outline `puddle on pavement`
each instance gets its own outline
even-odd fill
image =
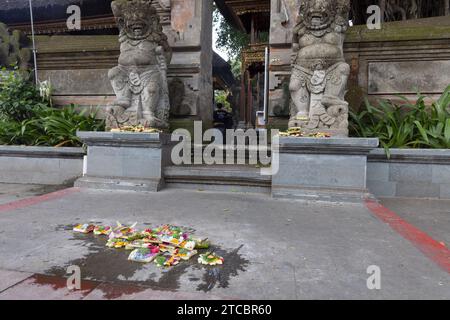
[[[99,286],[97,289],[101,290],[103,294],[103,297],[108,300],[112,300],[117,299],[123,296],[128,296],[142,292],[146,290],[146,288],[142,287],[130,287],[108,286]]]
[[[231,277],[235,277],[238,276],[239,271],[245,272],[249,262],[238,253],[243,246],[242,244],[241,246],[231,251],[227,251],[217,248],[214,251],[219,255],[223,257],[225,262],[224,265],[217,267],[204,267],[197,264],[196,266],[197,268],[206,269],[202,280],[203,282],[198,285],[197,290],[207,292],[211,290],[216,287],[223,288],[228,288]]]
[[[82,258],[70,261],[64,266],[56,266],[46,270],[44,274],[67,277],[66,268],[73,265],[80,266],[83,279],[92,280],[122,285],[142,286],[142,291],[148,288],[164,291],[177,291],[180,287],[181,276],[188,275],[189,282],[195,283],[197,291],[209,292],[214,288],[229,288],[230,278],[239,276],[239,272],[245,272],[250,262],[242,257],[239,252],[243,245],[233,250],[228,251],[213,245],[209,250],[199,250],[199,254],[208,251],[213,251],[226,259],[223,266],[205,266],[198,264],[197,259],[198,255],[187,261],[183,261],[177,266],[166,269],[160,269],[152,263],[148,264],[133,263],[127,260],[130,252],[124,249],[115,249],[106,247],[105,237],[96,236],[92,234],[87,235],[72,233],[72,230],[73,226],[57,225],[56,231],[71,232],[73,240],[81,241],[89,249],[89,253]],[[139,292],[139,288],[115,288],[99,286],[107,298],[117,298],[121,296]],[[130,280],[140,271],[151,266],[148,272],[148,278],[144,280]],[[189,275],[189,270],[203,272],[200,277],[196,272],[196,276]]]
[[[36,274],[29,278],[31,284],[43,286],[51,286],[55,290],[67,290],[67,279],[62,277],[58,277],[47,275]],[[91,291],[99,284],[92,281],[83,280],[81,283],[81,287],[80,291]]]

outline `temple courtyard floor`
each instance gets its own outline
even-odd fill
[[[45,186],[0,185],[0,299],[450,299],[450,201],[402,199],[381,199],[380,203],[371,200],[350,204],[276,200],[265,194],[225,193],[190,190],[169,189],[158,193],[111,192],[71,188],[57,190]],[[141,229],[168,223],[195,230],[195,235],[207,237],[212,241],[214,251],[226,258],[224,265],[217,267],[200,267],[195,258],[169,269],[161,270],[152,263],[145,265],[127,261],[128,251],[105,248],[105,240],[92,235],[73,234],[73,224],[90,222],[113,225],[117,220],[127,225],[136,222]],[[69,291],[66,287],[67,268],[74,265],[80,267],[82,280],[81,290]],[[381,290],[369,290],[367,284],[369,266],[380,267]]]

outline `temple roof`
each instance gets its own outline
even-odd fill
[[[230,89],[234,85],[236,81],[232,72],[230,64],[227,62],[219,55],[215,52],[213,52],[213,75],[217,83],[217,85],[221,87],[221,89]]]
[[[109,0],[32,0],[34,17],[37,27],[37,33],[43,34],[57,32],[62,32],[68,15],[66,12],[68,5],[76,5],[80,6],[84,25],[91,29],[91,23],[96,28],[109,28],[114,22]],[[250,28],[248,16],[253,13],[266,13],[270,12],[270,0],[214,0],[218,8],[224,16],[227,21],[237,28],[248,32]],[[0,0],[0,21],[12,27],[17,27],[22,30],[29,26],[30,21],[29,4],[29,0]]]
[[[249,22],[249,14],[256,13],[263,13],[270,14],[270,0],[215,0],[217,7],[226,20],[233,26],[238,29],[245,32],[249,32],[250,27]]]
[[[76,4],[84,1],[80,0],[32,0],[33,7],[44,7],[51,6]],[[1,8],[6,10],[17,9],[29,8],[29,0],[0,0]]]
[[[103,16],[107,15],[112,16],[110,5],[110,1],[100,0],[32,0],[34,20],[38,23],[47,22],[64,21],[68,18],[67,9],[68,5],[80,5],[82,17],[88,17]],[[30,20],[29,5],[29,0],[0,0],[0,21],[8,25],[12,26],[25,24],[29,24]]]

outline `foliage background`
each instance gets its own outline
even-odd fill
[[[380,5],[382,16],[384,17],[384,21],[397,21],[402,20],[423,18],[437,16],[448,15],[449,5],[450,0],[352,0],[351,5],[351,14],[354,24],[365,24],[368,16],[367,9],[370,5]]]
[[[394,148],[423,148],[446,149],[450,148],[450,86],[448,86],[438,101],[434,101],[429,106],[425,101],[426,97],[418,93],[417,101],[413,104],[406,97],[398,96],[401,102],[397,103],[390,101],[379,100],[377,106],[372,105],[366,98],[366,108],[357,114],[352,112],[350,114],[351,118],[350,127],[352,135],[356,137],[378,137],[382,146],[389,156],[389,149]]]
[[[87,114],[78,112],[76,106],[72,105],[61,108],[52,108],[49,100],[41,97],[39,91],[25,74],[14,71],[7,71],[3,69],[0,75],[0,144],[9,145],[52,146],[80,146],[83,144],[77,136],[77,131],[104,131],[104,121],[97,119],[94,113]]]

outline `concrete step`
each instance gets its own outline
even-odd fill
[[[246,145],[243,151],[234,146],[225,145],[220,147],[216,147],[221,151],[221,155],[223,155],[224,162],[225,164],[227,155],[232,155],[232,158],[237,162],[238,160],[244,162],[239,165],[247,165],[251,166],[256,163],[260,163],[260,155],[271,157],[271,146],[250,146]],[[192,163],[194,163],[195,147],[193,146],[191,151],[191,155]],[[207,145],[198,145],[197,148],[202,150],[202,155]]]
[[[271,189],[271,177],[261,175],[260,170],[257,166],[243,165],[185,165],[181,166],[174,166],[166,167],[164,171],[166,186],[170,188],[194,189],[208,191],[222,191],[237,192],[260,193],[270,193]]]

